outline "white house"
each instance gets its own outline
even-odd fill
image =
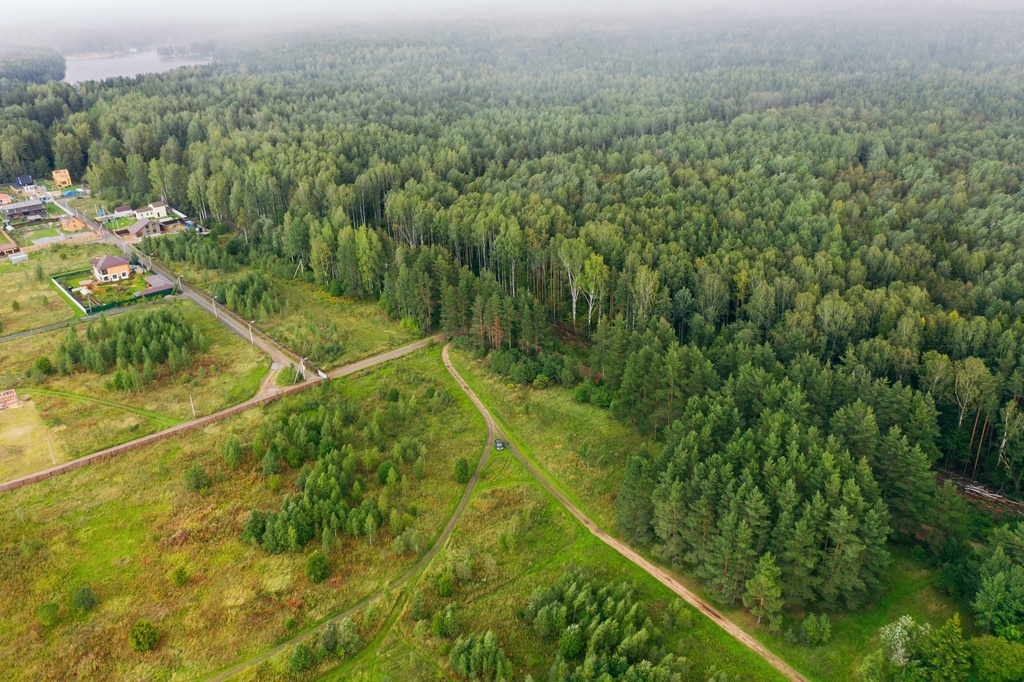
[[[159,201],[150,204],[146,207],[135,210],[135,217],[140,220],[145,219],[157,220],[166,217],[168,213],[166,202]]]

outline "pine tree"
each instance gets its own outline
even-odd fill
[[[753,576],[746,581],[746,589],[742,597],[744,605],[756,616],[758,625],[765,616],[774,621],[777,617],[784,604],[780,582],[781,570],[776,566],[774,556],[768,551],[759,559]]]
[[[929,669],[929,679],[935,682],[962,682],[967,679],[971,667],[970,656],[962,636],[959,614],[957,613],[951,618],[939,629],[932,634],[927,647],[927,661]]]

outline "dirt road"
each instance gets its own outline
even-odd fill
[[[776,655],[728,619],[711,605],[688,589],[664,570],[650,562],[627,545],[610,536],[580,510],[541,472],[510,443],[506,446],[512,454],[527,470],[559,503],[594,535],[635,565],[656,579],[709,618],[729,634],[761,657],[790,680],[797,682],[808,682],[805,678]],[[451,364],[448,352],[449,346],[445,345],[443,353],[444,364],[481,413],[495,437],[505,437],[487,409]]]
[[[0,483],[0,493],[9,491],[68,472],[75,469],[108,459],[123,453],[224,419],[249,409],[265,405],[282,397],[305,390],[322,381],[316,374],[311,372],[307,382],[284,388],[274,386],[269,379],[265,379],[257,395],[246,401],[212,414],[173,426],[162,431],[146,436],[13,480]],[[429,337],[407,345],[336,369],[331,375],[341,377],[395,359],[424,347],[435,339]]]

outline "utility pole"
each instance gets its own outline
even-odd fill
[[[254,344],[252,325],[253,321],[249,321],[248,326],[249,324],[249,328],[250,342],[252,344]]]
[[[300,371],[304,382],[306,379],[306,374],[305,370],[304,363],[307,358],[305,358],[305,357],[301,359],[300,364]]]
[[[196,411],[194,405],[193,399],[191,393],[189,397],[190,399],[190,404],[192,412],[194,418],[196,418]]]
[[[52,448],[51,443],[49,438],[48,437],[47,442],[47,443],[49,451],[53,464],[56,465],[55,457]]]

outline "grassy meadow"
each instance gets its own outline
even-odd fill
[[[591,535],[536,484],[508,452],[495,452],[448,546],[434,560],[415,585],[431,612],[450,602],[458,605],[460,633],[494,631],[514,666],[514,679],[545,679],[558,647],[537,637],[531,624],[517,614],[535,588],[556,582],[568,565],[584,568],[605,583],[633,582],[651,606],[651,616],[655,623],[673,594]],[[374,682],[389,680],[438,680],[455,678],[448,665],[446,653],[453,640],[434,636],[425,622],[418,623],[412,616],[411,595],[392,628],[367,644],[367,650],[319,679],[339,681]],[[688,627],[666,632],[666,649],[691,661],[696,679],[706,679],[714,669],[751,682],[783,679],[773,668],[694,611]],[[460,580],[451,599],[439,599],[433,587],[436,576],[449,561],[465,565],[467,560],[473,566],[471,579]]]
[[[372,546],[365,538],[339,537],[330,555],[332,573],[324,583],[314,584],[305,575],[306,554],[320,544],[314,541],[301,552],[272,555],[239,539],[242,525],[251,509],[279,510],[284,496],[297,491],[298,470],[286,469],[279,475],[264,478],[248,447],[263,420],[316,409],[336,395],[354,403],[359,421],[348,431],[368,485],[367,494],[377,495],[376,466],[383,456],[363,435],[366,417],[394,403],[382,396],[381,386],[397,390],[401,400],[420,405],[415,419],[403,426],[402,436],[416,436],[427,448],[425,478],[406,477],[392,494],[418,510],[413,523],[430,544],[450,515],[464,487],[451,480],[454,456],[477,457],[484,435],[483,422],[440,363],[439,348],[414,354],[373,372],[325,385],[196,431],[0,496],[0,523],[7,530],[0,538],[0,669],[14,673],[6,679],[38,680],[89,679],[130,680],[197,680],[270,647],[379,590],[417,560],[415,554],[395,555],[384,527]],[[129,629],[140,619],[152,621],[161,637],[154,651],[134,652],[127,639]],[[238,469],[227,468],[221,447],[230,433],[242,440],[245,457]],[[188,492],[184,473],[193,463],[203,467],[212,482],[207,492]],[[87,612],[72,607],[72,592],[85,584],[99,598],[97,608]],[[57,606],[56,622],[40,617],[45,604]],[[427,396],[449,395],[441,402]]]
[[[93,258],[105,254],[115,255],[121,253],[112,245],[91,243],[71,246],[57,246],[33,252],[28,262],[13,265],[5,258],[0,259],[0,336],[36,328],[72,319],[81,314],[53,286],[49,279],[52,275],[87,268]],[[35,278],[35,268],[37,264],[42,266],[44,277],[41,282]]]
[[[66,330],[56,330],[0,343],[0,389],[16,388],[20,395],[31,398],[55,446],[66,460],[74,458],[151,433],[192,418],[191,397],[199,417],[252,398],[269,368],[270,361],[261,351],[230,332],[188,300],[156,304],[175,306],[202,331],[209,345],[208,353],[195,356],[190,369],[170,375],[166,367],[158,369],[153,384],[131,393],[106,388],[111,375],[80,372],[66,376],[52,375],[33,382],[28,373],[36,359],[44,355],[52,358],[54,349],[65,337]],[[31,447],[32,439],[24,434],[0,430],[0,446],[15,450]],[[6,480],[33,470],[9,457],[0,460],[0,480]],[[84,329],[76,330],[84,338]]]
[[[285,303],[281,312],[255,325],[282,345],[300,355],[308,357],[324,370],[332,369],[403,345],[419,338],[390,318],[376,303],[332,296],[318,286],[294,279],[287,279],[264,273],[275,285],[275,290],[283,296]],[[218,271],[193,268],[181,263],[172,263],[168,265],[178,271],[191,283],[208,293],[215,282],[229,280],[237,275],[225,276]]]
[[[0,470],[5,478],[14,478],[47,468],[58,462],[66,459],[59,443],[54,443],[51,434],[42,419],[35,403],[31,400],[23,397],[23,404],[20,408],[0,410]]]

